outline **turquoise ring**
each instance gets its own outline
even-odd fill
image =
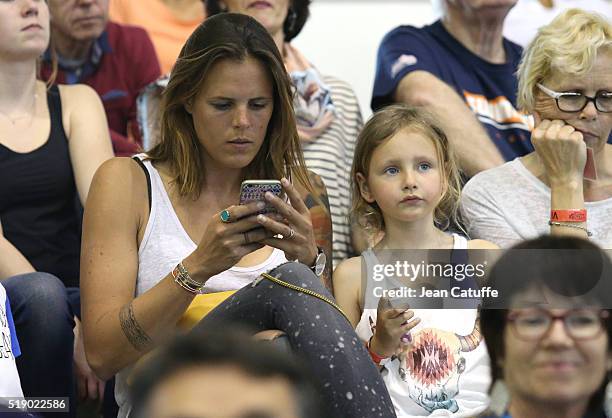
[[[220,218],[223,223],[227,223],[231,222],[231,217],[230,213],[228,209],[224,209],[220,214]]]

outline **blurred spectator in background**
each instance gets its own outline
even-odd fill
[[[124,26],[108,21],[108,0],[48,0],[51,16],[52,44],[55,51],[51,48],[45,53],[42,71],[43,78],[47,80],[52,72],[51,59],[53,53],[57,53],[59,69],[55,82],[59,84],[69,84],[82,83],[92,86],[102,99],[106,112],[115,154],[119,156],[131,155],[139,151],[141,142],[136,121],[136,97],[142,88],[159,77],[160,70],[153,46],[145,31],[140,28]]]
[[[133,415],[137,418],[165,418],[184,417],[211,418],[215,417],[236,418],[254,417],[263,418],[326,418],[330,417],[322,402],[319,383],[311,378],[305,367],[288,354],[267,343],[254,341],[249,333],[237,332],[233,327],[213,330],[180,337],[154,354],[152,358],[147,360],[135,378],[132,390],[134,404]]]
[[[378,51],[377,68],[371,105],[374,111],[393,102],[403,102],[411,105],[426,106],[438,116],[457,152],[462,170],[470,177],[483,170],[497,166],[533,150],[530,140],[531,120],[516,110],[517,79],[515,75],[523,48],[503,38],[502,31],[505,17],[517,0],[439,0],[442,14],[441,19],[425,27],[400,26],[386,35]],[[473,152],[478,149],[478,156]]]
[[[290,43],[301,31],[309,16],[310,0],[269,0],[264,2],[251,0],[207,0],[206,5],[209,16],[225,11],[250,15],[259,21],[270,33],[283,57],[285,66],[292,79],[295,90],[294,102],[298,131],[307,167],[323,179],[328,192],[333,228],[333,262],[334,266],[352,254],[351,228],[348,216],[350,205],[350,170],[353,158],[356,139],[363,124],[359,105],[352,87],[345,82],[335,77],[320,74],[313,64]],[[326,218],[322,212],[313,222],[317,224]]]
[[[79,264],[82,203],[87,199],[91,180],[99,165],[113,155],[103,107],[98,95],[88,85],[49,86],[36,78],[39,57],[48,48],[50,31],[49,10],[46,1],[17,0],[0,3],[0,281],[10,300],[15,326],[20,341],[21,355],[16,360],[24,394],[29,397],[71,397],[72,417],[76,411],[74,402],[73,357],[83,387],[98,388],[97,381],[86,361],[78,327],[73,335],[74,317],[79,315]],[[49,417],[67,415],[44,413]]]
[[[535,36],[537,31],[541,26],[546,25],[556,16],[561,12],[569,8],[580,8],[584,10],[597,12],[609,18],[612,18],[612,5],[609,1],[603,0],[519,0],[517,4],[508,14],[504,28],[504,36],[523,47],[527,46]]]
[[[146,30],[153,42],[161,67],[162,74],[166,74],[170,72],[183,45],[191,33],[205,19],[203,0],[110,0],[110,15],[112,20],[118,23],[140,26]]]

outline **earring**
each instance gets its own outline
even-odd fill
[[[228,12],[228,8],[226,4],[224,2],[220,1],[218,3],[219,10],[223,13]]]
[[[294,30],[297,19],[297,12],[292,8],[294,7],[289,7],[287,16],[285,22],[286,32],[291,34]]]

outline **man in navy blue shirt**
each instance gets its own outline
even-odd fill
[[[391,31],[384,38],[378,51],[376,76],[371,104],[373,111],[393,102],[402,102],[418,106],[425,106],[435,113],[453,144],[464,172],[470,177],[483,170],[497,166],[533,150],[530,140],[530,131],[533,125],[532,119],[516,110],[517,79],[515,75],[522,52],[521,47],[502,37],[504,18],[518,0],[442,0],[442,18],[430,25],[420,28],[401,26]]]

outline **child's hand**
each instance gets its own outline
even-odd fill
[[[370,344],[370,349],[375,353],[382,357],[390,357],[395,354],[408,342],[406,338],[401,337],[406,334],[420,322],[420,318],[414,318],[414,312],[409,309],[388,308],[388,303],[383,297],[379,301],[377,311],[377,319],[375,332]]]

